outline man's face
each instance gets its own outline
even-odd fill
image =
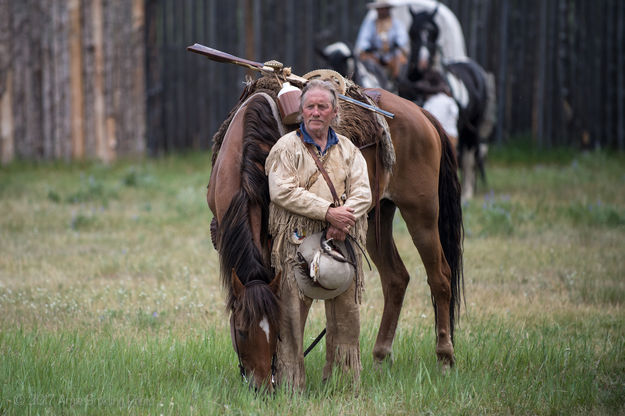
[[[332,121],[337,115],[337,109],[332,107],[331,94],[329,91],[319,88],[313,88],[306,93],[304,99],[302,107],[302,116],[306,130],[313,138],[320,138],[327,133],[329,127]]]

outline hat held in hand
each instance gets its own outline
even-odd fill
[[[347,290],[354,279],[355,273],[355,262],[347,256],[348,251],[345,242],[326,240],[324,231],[309,236],[304,239],[298,249],[298,257],[302,267],[295,267],[295,276],[299,289],[304,295],[314,299],[331,299],[341,294]]]

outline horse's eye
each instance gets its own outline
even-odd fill
[[[248,334],[246,330],[241,330],[237,329],[237,335],[240,339],[245,340],[247,338]]]

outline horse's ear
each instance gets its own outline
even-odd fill
[[[439,8],[439,5],[438,2],[435,8],[431,14],[430,17],[432,20],[437,13]]]
[[[279,290],[282,273],[283,272],[279,272],[273,279],[270,283],[269,286],[270,290],[276,295],[278,294],[278,290]]]
[[[245,289],[244,285],[241,282],[237,274],[236,273],[234,267],[231,272],[231,276],[233,292],[235,297],[238,298],[240,297]]]
[[[414,17],[415,18],[417,14],[412,8],[413,7],[408,7],[408,9],[414,21]]]

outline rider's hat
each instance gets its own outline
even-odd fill
[[[367,8],[371,9],[388,8],[393,7],[393,5],[388,1],[374,1],[372,2],[367,4]]]

